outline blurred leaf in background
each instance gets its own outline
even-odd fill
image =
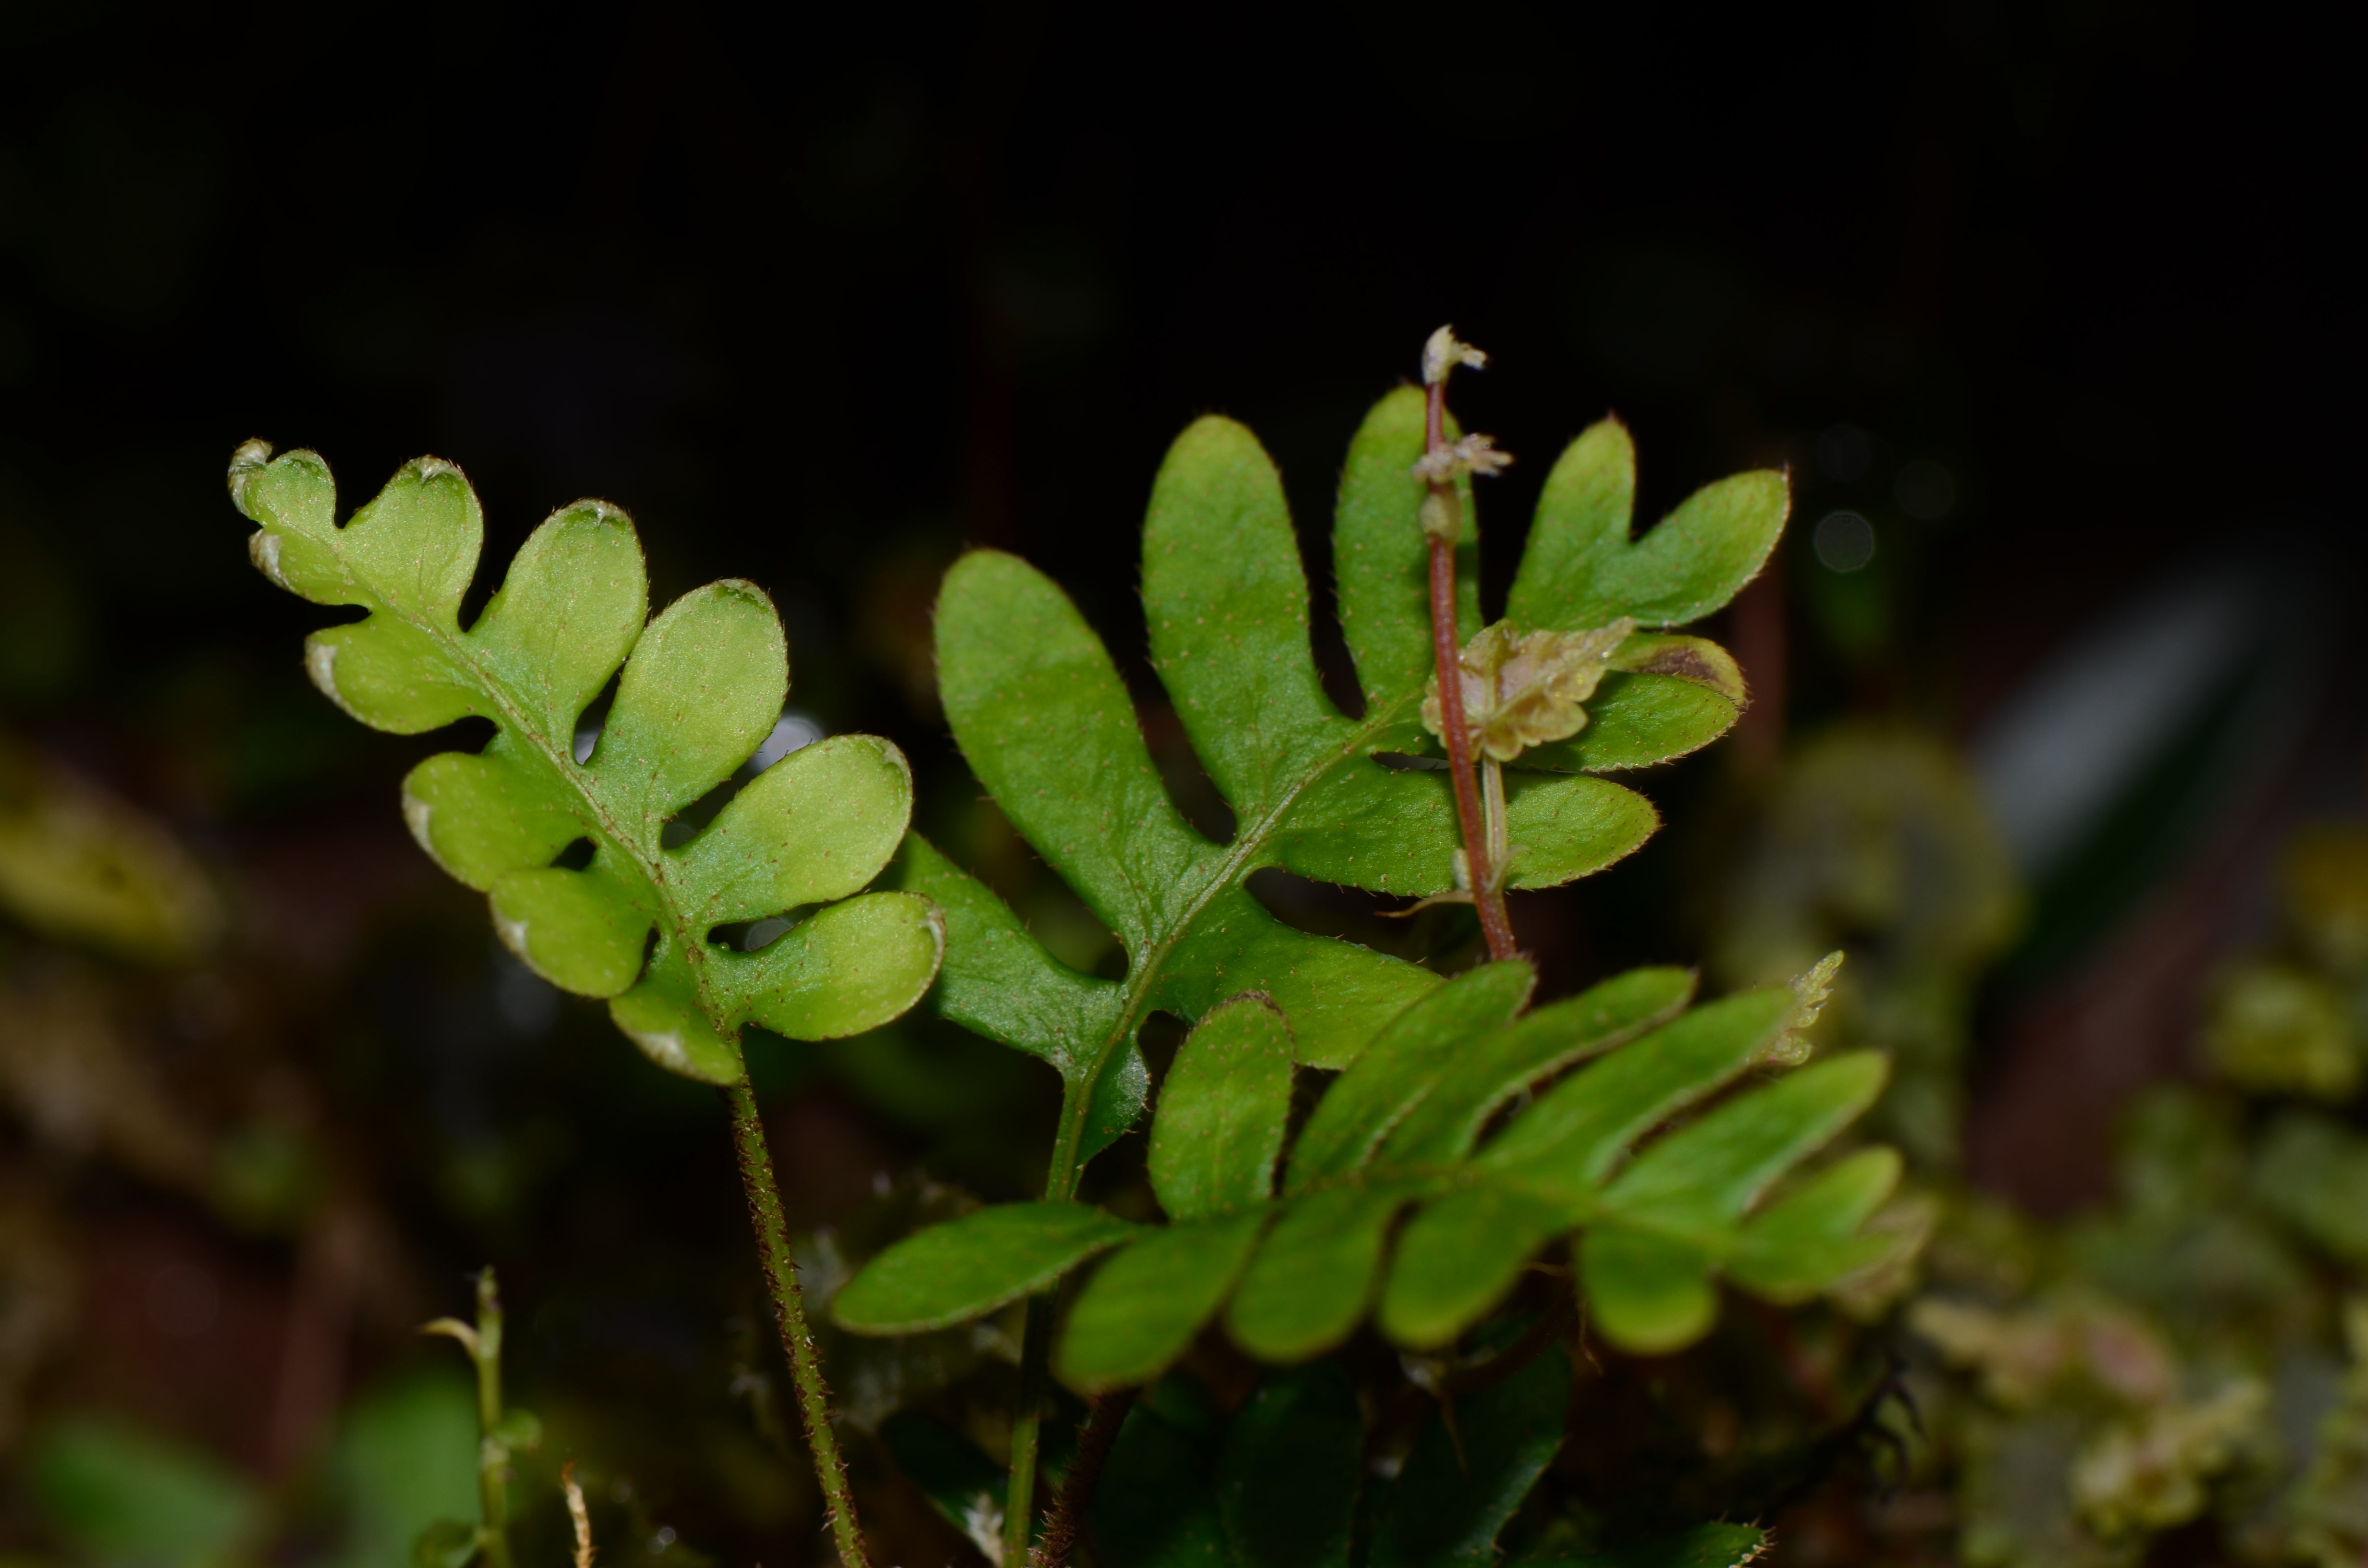
[[[2077,1565],[2133,1562],[2168,1531],[2203,1528],[2241,1562],[2353,1563],[2368,1544],[2368,1470],[2359,1463],[2360,1324],[2368,1265],[2360,1195],[2368,1189],[2368,1137],[2358,1131],[2360,953],[2352,929],[2368,899],[2368,862],[2356,824],[2305,827],[2285,846],[2277,936],[2226,967],[2197,1034],[2197,1053],[2211,1080],[2149,1089],[2123,1116],[2112,1201],[2054,1228],[1967,1194],[1953,1199],[1926,1261],[1932,1283],[1907,1320],[1960,1379],[1919,1385],[1934,1443],[1925,1473],[1954,1477],[1964,1561]]]
[[[98,946],[129,957],[165,963],[186,960],[219,937],[225,918],[220,894],[199,863],[154,822],[97,787],[25,751],[0,730],[0,912],[47,936]]]
[[[476,1481],[477,1425],[474,1391],[463,1377],[438,1368],[403,1373],[360,1394],[344,1413],[329,1464],[343,1518],[340,1542],[325,1561],[324,1568],[412,1568],[414,1541],[438,1519],[476,1520],[479,1507]]]
[[[202,1452],[120,1423],[88,1416],[63,1423],[36,1441],[26,1465],[26,1479],[37,1510],[56,1537],[90,1568],[233,1568],[256,1561],[265,1514],[263,1497],[252,1483]]]
[[[1902,729],[1859,724],[1829,729],[1791,751],[1749,812],[1716,892],[1709,956],[1713,976],[1729,987],[1766,983],[1797,972],[1836,948],[1850,955],[1813,1038],[1824,1049],[1878,1046],[1893,1053],[1895,1077],[1869,1124],[1930,1172],[1954,1171],[1959,1162],[1974,988],[2018,933],[2023,908],[2022,889],[1970,775],[1944,744]]]
[[[28,521],[28,510],[12,492],[12,476],[0,466],[0,698],[15,702],[40,702],[58,697],[80,672],[88,652],[89,623],[74,583],[54,541],[46,540]]]

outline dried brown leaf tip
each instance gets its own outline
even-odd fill
[[[1484,630],[1460,653],[1459,661],[1465,723],[1473,744],[1490,760],[1508,763],[1529,748],[1575,736],[1588,722],[1583,703],[1591,699],[1619,646],[1636,630],[1634,619],[1622,618],[1607,626],[1576,632],[1535,631],[1521,634],[1503,621]],[[1436,677],[1422,707],[1422,722],[1431,735],[1444,737]]]

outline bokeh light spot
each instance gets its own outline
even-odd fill
[[[1861,570],[1873,560],[1877,546],[1873,528],[1867,518],[1855,511],[1839,510],[1827,514],[1817,525],[1813,535],[1813,548],[1821,563],[1836,573],[1848,574]]]

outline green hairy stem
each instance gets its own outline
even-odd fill
[[[803,1297],[773,1167],[756,1098],[745,1081],[725,1088],[737,1153],[760,1259],[782,1346],[791,1367],[801,1418],[822,1489],[837,1549],[846,1568],[864,1568],[867,1561],[844,1462],[831,1420],[828,1392],[803,1309]]]

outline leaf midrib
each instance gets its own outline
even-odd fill
[[[1610,1182],[1598,1183],[1582,1194],[1530,1183],[1512,1174],[1488,1170],[1468,1161],[1453,1165],[1398,1166],[1370,1165],[1323,1179],[1293,1192],[1274,1194],[1253,1205],[1202,1218],[1225,1218],[1263,1211],[1274,1217],[1291,1206],[1325,1193],[1353,1189],[1391,1194],[1402,1204],[1430,1205],[1465,1192],[1500,1191],[1539,1200],[1560,1210],[1555,1234],[1611,1226],[1690,1245],[1715,1262],[1724,1262],[1751,1217],[1748,1211],[1736,1219],[1689,1223],[1665,1210],[1623,1210],[1604,1201]],[[1167,1229],[1183,1222],[1171,1217]]]
[[[1322,757],[1281,792],[1273,804],[1253,822],[1238,824],[1231,844],[1222,846],[1201,840],[1221,853],[1203,862],[1209,869],[1205,881],[1160,935],[1147,937],[1141,954],[1131,962],[1128,976],[1121,983],[1123,1001],[1111,1028],[1075,1081],[1078,1088],[1063,1112],[1064,1123],[1057,1146],[1069,1151],[1069,1169],[1053,1169],[1047,1197],[1071,1197],[1083,1163],[1075,1152],[1082,1147],[1083,1120],[1090,1110],[1093,1090],[1116,1048],[1136,1029],[1173,949],[1212,901],[1253,871],[1269,836],[1304,792],[1343,763],[1364,759],[1364,745],[1377,734],[1402,720],[1408,706],[1418,699],[1419,692],[1402,694],[1360,721],[1340,720],[1350,726],[1338,750]]]
[[[333,549],[354,582],[368,585],[378,601],[371,612],[388,615],[426,633],[476,680],[482,691],[502,712],[495,721],[516,737],[522,737],[585,805],[606,839],[630,860],[654,891],[674,939],[693,976],[701,1009],[719,1036],[738,1046],[713,994],[705,944],[694,937],[695,925],[677,902],[665,865],[645,856],[621,828],[617,815],[591,787],[592,776],[574,759],[571,743],[557,749],[538,725],[528,721],[523,705],[505,680],[474,654],[455,617],[449,629],[441,619],[418,618],[393,608],[345,547],[344,528],[333,526]],[[619,667],[632,659],[649,623],[646,617]],[[646,970],[636,970],[635,984]]]

